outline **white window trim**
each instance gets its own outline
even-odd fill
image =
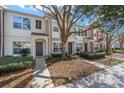
[[[12,25],[13,23],[13,29],[26,30],[31,30],[31,19],[26,17],[19,16],[15,15],[16,16],[13,16],[12,20],[13,18],[12,22],[13,21]],[[21,28],[14,28],[14,17],[20,17],[21,18],[21,22],[19,22],[23,25],[22,26]],[[30,20],[30,29],[24,29],[24,26],[23,19],[26,18]]]
[[[15,56],[20,56],[20,54],[14,54],[13,50],[14,48],[18,48],[23,49],[24,48],[24,44],[25,42],[29,43],[29,49],[31,49],[31,43],[28,41],[12,41],[12,54]],[[21,42],[22,43],[22,47],[13,47],[13,42]]]
[[[54,49],[54,43],[61,44],[61,42],[53,42],[52,47],[53,45],[53,49],[52,50],[54,54],[56,54],[61,53],[61,49],[60,51],[61,45],[60,46],[58,49],[58,52],[55,52]]]

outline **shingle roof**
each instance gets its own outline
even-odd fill
[[[4,5],[1,7],[5,7],[3,8],[5,9],[17,12],[28,14],[36,16],[43,17],[44,15],[44,13],[43,12],[36,9],[32,7],[21,6],[15,5]]]

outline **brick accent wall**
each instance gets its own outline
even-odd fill
[[[92,41],[93,39],[93,31],[94,30],[90,31],[90,37]]]
[[[93,44],[93,43],[94,42],[90,41],[90,51],[94,52],[93,51],[93,47],[94,49]]]
[[[97,31],[97,40],[98,44],[100,40],[99,37],[99,33]]]

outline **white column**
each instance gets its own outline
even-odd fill
[[[73,54],[76,53],[76,43],[73,43],[72,48],[72,52]]]
[[[33,56],[33,58],[36,58],[35,47],[35,38],[31,38],[31,56]]]
[[[45,55],[48,55],[48,48],[49,50],[48,44],[48,42],[49,44],[48,39],[44,40],[46,41],[45,45],[46,43],[45,47],[46,53]]]

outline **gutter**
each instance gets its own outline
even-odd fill
[[[2,41],[2,45],[3,43],[2,48],[2,56],[4,56],[4,9],[2,13],[2,20],[3,18],[2,22],[3,20],[2,25],[2,37],[3,35]]]
[[[4,11],[5,10],[1,9],[1,52],[0,56],[3,57],[4,55]]]

